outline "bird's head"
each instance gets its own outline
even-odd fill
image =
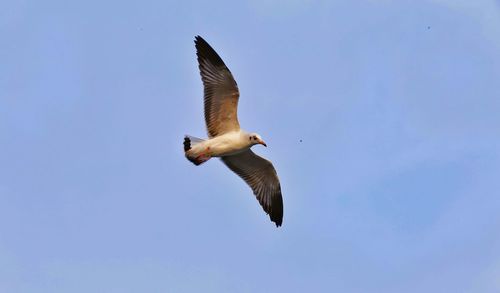
[[[266,147],[267,147],[266,143],[263,140],[259,134],[255,133],[251,133],[248,135],[251,145],[260,144]]]

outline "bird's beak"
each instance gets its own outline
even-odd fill
[[[266,143],[262,140],[260,140],[259,143],[266,147],[267,147]]]

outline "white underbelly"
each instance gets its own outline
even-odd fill
[[[206,141],[205,146],[208,153],[213,157],[217,157],[237,154],[248,149],[249,145],[243,143],[239,138],[239,136],[232,135],[223,136],[214,138]]]

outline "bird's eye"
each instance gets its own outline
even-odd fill
[[[258,138],[255,136],[253,136],[253,139],[256,140]]]

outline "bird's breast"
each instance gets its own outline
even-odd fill
[[[210,139],[207,143],[207,147],[209,147],[211,156],[216,157],[232,155],[239,153],[246,150],[250,147],[249,143],[241,139],[239,135],[229,134],[231,135],[224,135]]]

